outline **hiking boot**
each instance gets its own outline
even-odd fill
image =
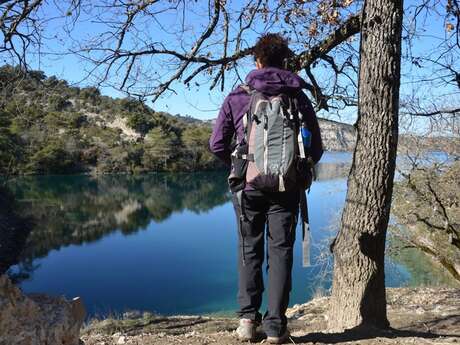
[[[258,324],[257,322],[249,319],[243,319],[245,318],[239,320],[239,326],[236,331],[239,340],[244,341],[254,341],[256,337],[256,331]]]
[[[267,336],[267,342],[271,344],[281,344],[285,343],[288,339],[290,335],[289,331],[286,328],[286,331],[280,336],[275,336],[277,337],[271,336]]]

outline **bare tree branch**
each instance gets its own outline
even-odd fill
[[[429,117],[437,115],[455,115],[460,114],[460,108],[454,108],[452,109],[439,109],[431,111],[425,112],[416,112],[404,111],[400,113],[403,115],[419,116],[424,117]]]

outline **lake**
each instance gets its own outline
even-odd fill
[[[22,207],[21,212],[36,219],[37,225],[29,236],[20,264],[13,266],[10,272],[26,292],[41,292],[69,297],[82,296],[90,316],[122,313],[131,310],[144,310],[166,315],[177,314],[228,314],[236,311],[237,277],[237,241],[236,220],[226,183],[226,174],[221,172],[183,174],[113,175],[97,177],[83,176],[49,176],[16,178],[8,184]],[[335,234],[346,191],[346,179],[351,159],[350,153],[327,153],[318,167],[318,179],[312,186],[308,197],[312,236],[312,267],[301,267],[301,228],[298,224],[295,250],[291,304],[302,303],[330,289],[332,260],[327,250],[329,241]],[[411,255],[386,259],[387,286],[401,286],[437,283],[438,275],[423,260]]]

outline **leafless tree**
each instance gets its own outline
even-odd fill
[[[434,116],[430,115],[422,127],[417,129],[417,134],[407,134],[402,137],[400,148],[401,162],[399,166],[400,178],[396,185],[393,212],[399,225],[393,230],[393,235],[400,240],[400,245],[393,249],[399,251],[409,247],[418,249],[425,253],[447,271],[453,279],[460,281],[460,190],[458,182],[460,178],[460,119],[456,110],[451,112],[439,112]],[[418,108],[410,115],[415,117],[436,112],[432,108],[428,109]],[[408,120],[405,125],[410,128],[415,124]]]
[[[179,82],[192,89],[203,87],[229,89],[242,82],[244,74],[252,64],[250,56],[255,37],[262,32],[280,31],[288,37],[295,53],[289,67],[302,73],[308,82],[311,95],[317,109],[339,114],[344,108],[351,107],[353,113],[357,103],[358,41],[355,36],[360,29],[360,10],[363,4],[362,0],[328,0],[300,1],[295,0],[197,1],[173,0],[169,1],[149,0],[122,1],[118,0],[68,0],[60,2],[45,1],[3,0],[0,4],[4,19],[0,24],[3,35],[3,52],[8,52],[11,58],[24,64],[27,51],[37,58],[48,41],[60,41],[62,48],[46,49],[46,54],[78,54],[86,64],[86,77],[101,86],[109,86],[145,100],[157,101],[161,96],[175,93]],[[403,83],[414,84],[420,90],[420,83],[425,83],[429,89],[442,84],[452,88],[450,92],[458,91],[460,76],[457,56],[459,52],[459,12],[457,0],[429,0],[407,7],[404,24]],[[442,26],[438,36],[430,38],[434,46],[427,52],[414,49],[414,45],[428,37],[424,30],[431,27],[433,19]],[[458,105],[451,108],[432,109],[427,115],[458,110]],[[420,103],[432,98],[419,93],[411,96]],[[88,23],[95,28],[89,33],[84,31]],[[46,29],[54,19],[53,34]],[[407,112],[415,112],[410,107]]]
[[[40,57],[43,46],[46,40],[50,39],[46,30],[48,24],[55,19],[67,16],[73,20],[77,19],[80,6],[80,0],[72,0],[50,3],[46,0],[0,0],[0,56],[2,56],[4,63],[18,64],[26,68],[29,64],[29,59]]]
[[[349,181],[349,195],[334,253],[339,262],[335,276],[335,319],[331,320],[334,328],[352,327],[361,324],[387,326],[383,272],[383,253],[392,191],[398,132],[399,58],[403,58],[403,91],[410,85],[410,102],[403,102],[402,112],[420,117],[458,115],[458,102],[445,107],[446,98],[452,99],[459,89],[459,33],[460,12],[457,0],[427,0],[407,8],[403,24],[404,51],[398,49],[402,17],[402,3],[383,0],[315,0],[311,1],[285,0],[246,0],[243,5],[237,1],[213,0],[198,2],[179,0],[106,0],[82,1],[70,3],[69,16],[59,19],[63,29],[56,35],[66,42],[55,54],[77,54],[85,63],[87,77],[104,86],[110,86],[144,100],[156,101],[162,96],[174,93],[178,82],[192,88],[207,84],[211,89],[219,86],[222,91],[243,81],[242,76],[252,62],[250,58],[255,37],[262,32],[279,31],[290,38],[294,53],[286,67],[303,74],[309,85],[308,89],[317,109],[332,112],[359,105],[357,121],[358,140]],[[25,63],[29,47],[40,47],[44,37],[40,27],[47,22],[35,19],[52,4],[42,1],[0,1],[0,5],[8,20],[0,22],[4,38],[3,51],[20,63]],[[434,18],[441,23],[443,35],[430,35],[424,32]],[[415,48],[418,40],[432,38],[433,47],[426,51],[419,51]],[[84,36],[74,33],[87,23],[92,23],[94,30]],[[366,270],[357,275],[352,270],[361,263]],[[357,257],[348,262],[344,258],[354,249]],[[341,293],[349,288],[350,281],[356,285],[349,295]],[[380,41],[375,33],[382,33],[391,44]],[[355,36],[359,31],[363,35],[359,46]],[[430,108],[427,103],[434,99],[439,106]],[[375,257],[365,251],[376,247]],[[362,72],[358,75],[359,52]]]

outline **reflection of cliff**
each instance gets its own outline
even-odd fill
[[[22,178],[9,185],[10,189],[15,193],[23,214],[33,217],[37,225],[28,238],[22,258],[26,263],[35,258],[46,256],[50,250],[69,245],[95,241],[118,229],[126,234],[133,233],[146,228],[152,220],[158,222],[164,221],[175,212],[186,210],[198,213],[207,211],[218,205],[225,203],[229,198],[224,173],[214,173],[178,174],[155,174],[136,177],[127,175],[106,176],[95,178],[84,176],[54,176],[39,178]]]
[[[347,178],[350,168],[350,163],[319,163],[315,168],[318,181],[329,180],[343,178]]]

